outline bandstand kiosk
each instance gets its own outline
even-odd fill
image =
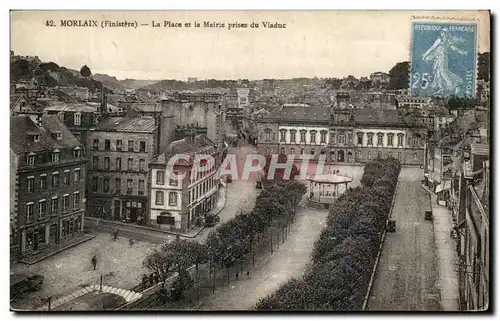
[[[337,171],[332,173],[315,175],[308,177],[309,185],[309,196],[308,198],[309,206],[321,209],[328,209],[330,205],[334,203],[339,196],[348,189],[348,184],[352,182],[353,178],[346,175],[339,175]]]

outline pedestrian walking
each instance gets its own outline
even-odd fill
[[[132,247],[134,243],[134,239],[130,238],[132,239],[129,239],[129,243],[130,247]]]
[[[91,262],[93,266],[93,270],[96,270],[97,260],[95,255],[94,255],[91,260]]]
[[[114,230],[112,234],[113,236],[113,240],[116,241],[118,239],[118,235],[119,231],[117,229],[115,230]]]

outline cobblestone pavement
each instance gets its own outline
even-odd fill
[[[402,311],[440,311],[440,297],[438,265],[437,255],[434,240],[433,223],[424,219],[424,207],[430,207],[428,194],[421,188],[420,181],[423,176],[423,170],[416,168],[402,168],[399,178],[399,182],[392,216],[396,221],[396,233],[387,233],[368,304],[367,310]]]
[[[45,304],[44,300],[50,296],[55,300],[60,297],[74,292],[87,285],[99,284],[100,275],[103,275],[103,284],[125,289],[129,289],[140,283],[141,275],[147,271],[142,266],[143,259],[155,245],[149,243],[136,241],[131,247],[127,238],[121,237],[116,241],[112,240],[110,235],[105,233],[97,233],[94,239],[76,246],[47,259],[30,266],[18,264],[12,268],[11,272],[23,273],[28,272],[41,274],[45,276],[44,283],[40,291],[30,293],[13,303],[13,307],[25,309],[32,309]],[[94,271],[91,265],[91,259],[95,254],[97,258],[97,270]]]
[[[272,254],[268,254],[264,260],[253,268],[250,278],[243,278],[228,286],[217,288],[215,293],[201,299],[202,303],[196,308],[202,310],[243,310],[252,309],[255,303],[261,298],[273,293],[281,285],[293,277],[298,277],[302,275],[310,262],[310,255],[315,241],[324,227],[328,212],[309,208],[302,208],[292,226],[286,241]],[[364,168],[357,166],[335,166],[342,173],[347,173],[355,178],[351,187],[357,186]]]

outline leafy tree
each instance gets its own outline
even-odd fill
[[[474,99],[476,98],[451,96],[448,100],[446,104],[446,106],[451,112],[451,110],[470,109],[474,108],[478,103],[476,99]]]
[[[408,61],[403,62],[399,62],[389,71],[390,81],[387,89],[409,89],[409,73],[410,65]]]
[[[87,79],[87,78],[91,76],[92,73],[91,72],[90,68],[86,65],[85,65],[81,67],[80,71],[80,75],[85,78]]]

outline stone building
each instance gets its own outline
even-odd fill
[[[172,117],[173,124],[180,126],[185,126],[206,127],[207,131],[207,137],[217,145],[223,143],[225,132],[225,107],[223,104],[222,96],[218,94],[206,93],[176,93],[171,96],[163,99],[160,102],[163,117]],[[172,142],[171,139],[168,143]]]
[[[199,219],[203,217],[215,207],[218,199],[219,181],[216,176],[216,172],[221,162],[222,157],[214,142],[210,141],[205,135],[198,135],[194,137],[187,137],[173,142],[168,145],[164,152],[156,156],[150,164],[150,212],[149,216],[151,225],[160,228],[185,232],[200,223]],[[215,159],[214,163],[205,163],[207,170],[196,175],[193,168],[196,154],[212,155]],[[171,157],[181,154],[190,155],[190,159],[179,161],[174,165],[173,170],[176,174],[184,173],[184,178],[180,180],[171,177],[167,165]]]
[[[117,220],[127,223],[135,223],[145,225],[148,221],[147,215],[148,199],[148,165],[158,150],[158,139],[157,120],[150,118],[140,118],[112,117],[103,120],[97,124],[95,128],[91,129],[87,142],[89,158],[89,172],[87,184],[88,196],[88,210],[89,216],[112,220]]]
[[[403,164],[414,165],[421,165],[424,161],[424,145],[427,134],[427,129],[425,125],[417,124],[407,124],[399,114],[397,110],[372,108],[366,108],[358,109],[341,99],[336,102],[335,107],[313,107],[306,105],[285,105],[273,111],[268,115],[258,120],[257,124],[258,136],[258,151],[262,154],[283,153],[299,155],[304,154],[311,154],[315,160],[323,155],[329,163],[365,163],[377,157],[385,158],[390,157],[398,158]]]
[[[10,173],[11,193],[10,232],[11,252],[16,256],[23,256],[57,249],[58,245],[70,242],[83,233],[83,227],[85,211],[85,200],[86,162],[84,146],[77,140],[60,120],[54,115],[11,116],[10,137]]]

